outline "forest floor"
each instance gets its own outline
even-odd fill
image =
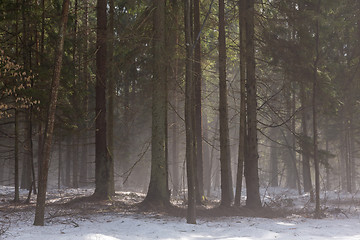
[[[173,207],[158,211],[145,211],[137,205],[145,198],[144,194],[133,192],[117,192],[112,199],[99,201],[88,198],[92,193],[93,189],[62,189],[49,191],[44,227],[33,226],[36,196],[32,197],[30,203],[25,203],[27,192],[21,191],[21,203],[13,203],[14,188],[10,187],[0,186],[0,239],[15,240],[51,240],[55,239],[64,240],[76,239],[83,240],[158,239],[227,239],[231,240],[280,239],[284,240],[299,239],[311,239],[318,240],[333,239],[360,240],[360,194],[349,194],[337,191],[322,192],[322,201],[323,219],[313,219],[314,204],[310,202],[308,194],[299,195],[296,191],[279,188],[272,188],[262,189],[262,200],[265,207],[256,211],[243,208],[219,208],[217,200],[210,199],[203,205],[198,207],[197,214],[197,225],[186,224],[185,218],[186,212],[184,201],[180,198],[172,201]]]

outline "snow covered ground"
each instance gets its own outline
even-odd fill
[[[328,208],[326,218],[320,219],[314,219],[301,215],[293,214],[287,217],[274,219],[239,217],[225,217],[199,218],[196,225],[187,225],[184,218],[164,216],[149,214],[111,212],[94,214],[88,217],[69,215],[58,217],[52,221],[48,221],[46,226],[40,227],[33,226],[33,211],[16,212],[9,215],[0,212],[1,229],[6,229],[0,239],[13,240],[73,240],[121,240],[148,239],[181,239],[186,240],[190,239],[199,240],[203,239],[256,240],[280,239],[285,240],[305,240],[309,239],[318,240],[340,239],[347,240],[360,240],[360,215],[358,209],[358,195],[341,195],[334,192],[323,195],[325,205],[322,206]],[[306,195],[298,196],[291,191],[280,189],[268,189],[267,193],[263,192],[263,199],[270,204],[282,204],[299,209],[312,208]],[[13,189],[0,187],[0,193],[8,192]],[[75,194],[78,190],[72,190]]]

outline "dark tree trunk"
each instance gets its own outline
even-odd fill
[[[219,105],[220,131],[220,152],[221,174],[221,205],[226,207],[230,206],[233,199],[232,181],[231,172],[230,156],[229,135],[228,121],[227,96],[226,67],[226,52],[225,29],[225,15],[224,17],[225,7],[224,0],[219,0],[219,63]]]
[[[107,16],[106,12],[107,4],[107,0],[97,0],[97,39],[96,44],[97,48],[96,57],[96,110],[95,108],[96,116],[96,120],[95,125],[96,129],[95,134],[95,191],[94,196],[106,199],[111,196],[111,183],[110,176],[112,164],[112,160],[107,149],[107,135],[106,112],[106,96],[105,98],[106,90],[107,54]]]
[[[240,37],[239,35],[240,55],[240,115],[239,138],[238,161],[237,173],[236,190],[234,205],[240,206],[241,202],[241,197],[243,178],[244,164],[246,153],[246,149],[245,142],[247,137],[246,128],[246,91],[245,87],[246,83],[246,47],[245,49],[246,41],[246,21],[245,17],[246,11],[246,0],[240,0],[238,5],[239,11],[239,28]]]
[[[246,13],[246,51],[247,93],[247,105],[248,127],[247,156],[245,160],[245,166],[244,171],[246,180],[247,194],[246,206],[252,208],[261,208],[261,203],[259,189],[258,162],[258,152],[257,129],[257,103],[256,88],[255,63],[254,28],[254,19],[255,13],[254,4],[254,0],[247,0]]]
[[[47,184],[48,172],[50,156],[52,140],[53,131],[55,119],[55,113],[56,109],[58,92],[60,80],[60,76],[62,64],[63,48],[69,9],[69,0],[64,0],[63,2],[62,19],[61,17],[60,37],[59,44],[57,49],[55,62],[52,82],[50,102],[48,112],[48,116],[45,130],[44,141],[43,153],[41,155],[41,165],[39,173],[39,186],[37,198],[35,217],[34,225],[40,226],[44,226],[44,221],[45,205]]]
[[[88,0],[84,0],[84,12],[83,21],[84,29],[83,34],[84,32],[83,40],[84,38],[83,57],[83,68],[82,77],[84,82],[85,88],[84,104],[85,112],[85,116],[86,120],[88,119],[89,109],[89,84],[88,61],[88,50],[89,46],[88,37],[89,33],[88,24]],[[88,140],[90,136],[89,133],[89,125],[87,120],[85,126],[85,130],[82,136],[83,141],[82,142],[82,149],[81,164],[79,180],[81,186],[87,185],[88,171],[87,162],[88,164]]]
[[[318,69],[319,53],[319,21],[320,20],[316,19],[315,26],[315,57],[313,73],[313,94],[312,98],[313,110],[313,149],[314,155],[315,177],[315,217],[319,219],[321,214],[320,203],[320,172],[319,168],[318,147],[318,141],[317,118],[317,110],[318,78],[317,73]],[[316,9],[316,13],[320,15],[320,0],[318,2]]]
[[[186,163],[188,191],[187,223],[192,224],[196,224],[196,190],[194,162],[196,161],[195,157],[196,145],[194,134],[195,134],[194,129],[195,126],[194,121],[194,117],[195,112],[193,104],[194,104],[194,84],[192,72],[193,66],[193,44],[191,34],[191,20],[192,16],[191,11],[191,0],[185,0],[184,3],[185,4],[184,9],[185,34],[186,56],[185,94],[185,118],[186,140]]]
[[[114,100],[115,94],[114,63],[114,59],[113,55],[114,49],[114,10],[115,12],[114,0],[110,0],[109,3],[109,39],[108,37],[109,42],[108,49],[109,49],[108,64],[108,104],[107,127],[108,125],[107,133],[108,147],[110,156],[112,159],[112,165],[110,169],[110,194],[113,195],[115,194],[114,170]]]
[[[166,37],[165,18],[165,0],[154,0],[153,27],[154,32],[153,41],[153,75],[152,84],[152,123],[151,170],[151,174],[149,188],[144,203],[156,206],[168,206],[170,203],[170,197],[168,187],[167,158],[167,91],[166,64],[164,60],[164,53]]]
[[[201,51],[200,28],[200,0],[193,0],[194,10],[194,37],[195,41],[194,56],[194,66],[195,101],[195,128],[196,150],[196,178],[197,182],[196,187],[196,198],[197,203],[200,203],[204,194],[203,185],[203,160],[202,137],[202,105],[201,101],[202,97],[201,88],[202,77],[201,60]]]

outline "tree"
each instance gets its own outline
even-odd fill
[[[107,118],[108,128],[107,137],[108,145],[110,156],[113,159],[111,168],[110,169],[110,175],[111,187],[110,191],[112,195],[115,194],[114,183],[114,102],[115,94],[114,63],[114,59],[113,55],[114,49],[114,19],[115,11],[114,0],[110,0],[109,3],[109,44],[108,46],[109,50],[108,63],[109,67],[108,76],[108,112]]]
[[[187,223],[192,224],[196,224],[196,187],[194,163],[196,154],[195,130],[195,119],[194,100],[194,84],[192,72],[193,56],[193,44],[191,36],[191,0],[184,0],[184,11],[185,33],[186,58],[185,63],[185,72],[185,120],[186,142],[186,170],[187,174],[188,194],[187,222]]]
[[[244,164],[246,153],[246,141],[247,137],[246,124],[246,88],[245,90],[246,82],[246,47],[245,49],[246,41],[246,6],[246,0],[241,0],[238,2],[239,14],[239,30],[240,64],[240,117],[239,136],[238,159],[237,178],[235,199],[234,203],[236,206],[240,206],[243,177],[243,172]]]
[[[41,155],[41,159],[39,171],[39,182],[37,199],[34,225],[39,226],[44,226],[44,217],[47,183],[48,172],[50,156],[53,132],[55,120],[55,113],[56,109],[58,92],[60,80],[60,76],[62,64],[63,49],[66,30],[66,26],[68,18],[69,6],[69,0],[64,0],[63,4],[61,22],[60,29],[59,33],[60,37],[57,50],[53,74],[53,77],[51,89],[51,94],[47,120],[46,125],[43,144],[44,144],[43,151]]]
[[[112,158],[109,154],[107,147],[106,103],[106,88],[107,56],[107,16],[106,12],[107,4],[107,0],[97,0],[97,37],[96,44],[97,48],[96,57],[96,106],[95,139],[95,189],[94,196],[106,199],[112,195],[111,190],[113,189],[110,176],[112,164]]]
[[[315,23],[315,58],[313,66],[313,93],[312,97],[313,117],[313,149],[314,155],[315,177],[315,217],[320,218],[320,175],[319,165],[318,150],[318,140],[317,117],[317,105],[318,83],[318,78],[317,74],[320,54],[319,53],[319,20],[320,19],[316,18]],[[318,2],[316,8],[316,14],[320,14],[320,0]]]
[[[246,61],[247,83],[246,89],[247,91],[247,111],[248,123],[247,127],[248,131],[247,148],[248,152],[245,159],[245,169],[244,171],[246,180],[247,192],[246,206],[252,208],[257,208],[261,207],[261,203],[259,191],[258,161],[258,151],[257,128],[257,98],[255,69],[256,65],[255,60],[254,28],[254,19],[255,13],[254,4],[254,0],[247,0],[246,7]]]
[[[200,0],[193,0],[194,10],[194,64],[194,81],[195,87],[194,91],[195,99],[195,127],[196,149],[196,159],[195,163],[196,175],[196,193],[197,203],[201,202],[201,199],[204,194],[203,179],[203,159],[202,136],[203,138],[202,129],[202,109],[201,104],[202,96],[201,92],[202,78],[201,59],[201,55],[200,26]]]
[[[219,53],[219,110],[220,132],[220,153],[221,175],[221,205],[226,207],[230,206],[233,199],[232,180],[231,174],[230,153],[229,137],[227,99],[227,93],[226,70],[226,48],[225,25],[225,7],[224,0],[219,0],[219,47],[218,45]]]
[[[153,67],[152,90],[152,126],[151,149],[151,176],[148,191],[144,203],[156,206],[164,207],[170,205],[170,196],[168,188],[168,177],[167,154],[167,90],[166,65],[164,58],[164,53],[166,36],[165,25],[165,0],[154,0],[153,27],[154,34],[153,39]]]

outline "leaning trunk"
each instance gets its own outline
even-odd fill
[[[56,109],[58,92],[60,80],[60,76],[62,64],[63,48],[67,22],[68,18],[69,4],[70,0],[63,0],[63,6],[60,31],[60,39],[56,54],[52,83],[51,90],[50,102],[48,112],[48,116],[45,131],[43,143],[44,143],[43,151],[41,155],[41,166],[39,170],[39,186],[37,198],[35,217],[34,225],[40,226],[44,226],[44,220],[45,206],[48,172],[53,132],[55,117],[55,113]]]

